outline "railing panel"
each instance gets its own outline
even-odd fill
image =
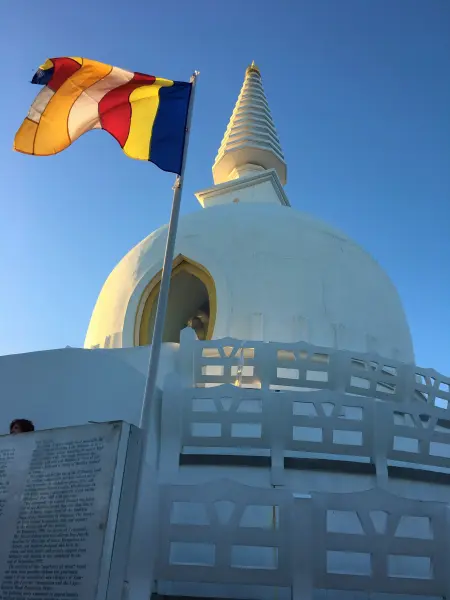
[[[180,455],[184,453],[196,453],[223,454],[249,456],[267,456],[272,464],[272,483],[281,484],[283,463],[282,433],[283,429],[279,394],[253,389],[244,389],[229,385],[210,388],[184,388],[174,379],[167,383],[164,391],[162,410],[162,442],[160,460],[160,470],[163,481],[173,481],[179,469]]]
[[[163,485],[160,489],[160,504],[159,521],[160,527],[157,578],[170,581],[202,582],[250,585],[290,586],[291,569],[290,550],[290,535],[292,495],[282,490],[255,488],[227,480],[221,480],[199,485]]]
[[[315,587],[340,590],[357,590],[400,594],[444,596],[447,592],[447,541],[448,531],[446,505],[432,502],[422,502],[397,497],[377,488],[361,493],[342,494],[312,493],[314,543],[312,549]]]
[[[418,400],[447,410],[450,400],[450,379],[431,369],[426,369],[385,358],[374,353],[361,353],[311,345],[304,342],[292,343],[245,341],[229,338],[219,340],[197,341],[190,330],[183,330],[181,337],[179,360],[179,370],[186,385],[201,387],[230,384],[253,388],[306,391],[313,389],[329,389],[379,399],[398,402]]]
[[[315,493],[308,495],[292,495],[283,489],[253,488],[226,479],[198,485],[160,485],[159,540],[156,576],[159,580],[173,582],[292,587],[292,598],[311,600],[315,589],[358,591],[377,593],[447,597],[450,590],[447,564],[449,531],[448,508],[445,504],[401,498],[379,489],[347,494]]]
[[[283,416],[285,451],[320,454],[326,455],[329,459],[336,455],[352,456],[366,459],[367,462],[372,461],[374,451],[373,444],[373,425],[374,403],[367,399],[327,390],[314,392],[296,393],[288,393],[281,394],[280,403],[284,405]]]
[[[439,408],[448,409],[450,401],[450,378],[444,376],[433,369],[427,369],[419,367],[415,367],[415,390],[416,396],[419,395],[428,404],[435,406]]]
[[[193,364],[195,385],[200,386],[207,384],[234,384],[239,381],[241,385],[246,386],[261,387],[261,382],[264,378],[262,354],[265,350],[263,342],[247,342],[229,338],[225,338],[221,340],[212,340],[194,344],[194,351]]]
[[[267,394],[259,390],[246,390],[230,385],[225,385],[218,388],[196,389],[187,394],[184,390],[182,405],[183,416],[182,435],[182,447],[195,447],[204,446],[209,447],[266,449],[269,453],[271,448],[270,431],[274,424],[271,420],[270,409],[270,403],[264,401]]]
[[[411,463],[418,467],[428,466],[450,468],[450,421],[448,417],[448,411],[423,403],[408,403],[400,404],[379,402],[376,407],[378,413],[377,426],[378,454],[386,458],[387,464],[391,461]]]

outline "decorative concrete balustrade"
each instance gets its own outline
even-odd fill
[[[383,402],[327,390],[311,392],[275,392],[267,390],[244,389],[229,385],[210,388],[183,388],[172,380],[164,389],[161,417],[161,473],[165,480],[176,481],[182,455],[197,455],[201,464],[201,455],[242,457],[241,464],[249,464],[249,457],[265,457],[270,468],[272,485],[285,485],[286,462],[295,467],[296,459],[307,460],[337,462],[333,468],[339,471],[350,461],[363,465],[372,465],[379,486],[385,485],[388,477],[388,466],[393,465],[423,469],[437,468],[450,474],[450,423],[447,411],[419,402]]]
[[[445,598],[450,594],[450,576],[447,565],[449,529],[448,508],[445,504],[402,499],[378,489],[346,494],[319,493],[297,496],[284,489],[268,489],[252,487],[226,480],[219,480],[201,485],[166,485],[160,487],[159,548],[156,572],[161,593],[184,590],[185,595],[249,598],[268,597],[289,597],[300,600],[313,600],[313,589],[355,590]],[[260,590],[267,585],[267,595]]]
[[[366,354],[320,348],[304,344],[284,344],[222,340],[197,342],[188,331],[182,335],[176,372],[166,378],[159,415],[160,447],[158,462],[159,497],[159,550],[155,573],[159,595],[288,600],[315,600],[328,589],[339,595],[332,598],[375,598],[379,592],[385,600],[417,596],[423,598],[445,598],[450,596],[450,573],[446,564],[450,535],[449,506],[450,455],[449,380],[436,372]],[[330,483],[316,477],[319,470]]]
[[[229,384],[235,384],[239,379],[242,386],[266,390],[296,390],[327,389],[374,398],[399,402],[417,400],[446,409],[450,401],[450,377],[446,377],[434,370],[415,366],[384,358],[374,353],[363,353],[316,346],[301,342],[293,344],[272,342],[248,342],[229,338],[201,342],[196,340],[192,330],[187,329],[182,332],[179,354],[180,371],[185,385],[196,387]]]

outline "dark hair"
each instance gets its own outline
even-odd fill
[[[31,432],[35,430],[34,424],[29,420],[25,419],[16,419],[11,422],[10,427],[10,433],[15,425],[19,426],[22,432]]]

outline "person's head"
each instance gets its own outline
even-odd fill
[[[27,432],[31,432],[35,430],[33,423],[29,420],[25,419],[16,419],[11,422],[10,427],[10,434],[23,433]]]
[[[190,327],[194,330],[199,340],[205,340],[207,336],[207,333],[209,321],[209,317],[207,313],[200,309],[196,313],[193,317],[190,318],[187,324]]]

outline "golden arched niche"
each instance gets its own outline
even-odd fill
[[[163,342],[179,342],[181,330],[190,325],[195,329],[199,338],[210,339],[213,335],[217,306],[215,283],[210,273],[201,265],[180,254],[175,260],[173,264],[167,311],[163,338]],[[149,283],[142,294],[137,315],[135,329],[135,344],[140,346],[151,344],[162,272],[160,271]]]

